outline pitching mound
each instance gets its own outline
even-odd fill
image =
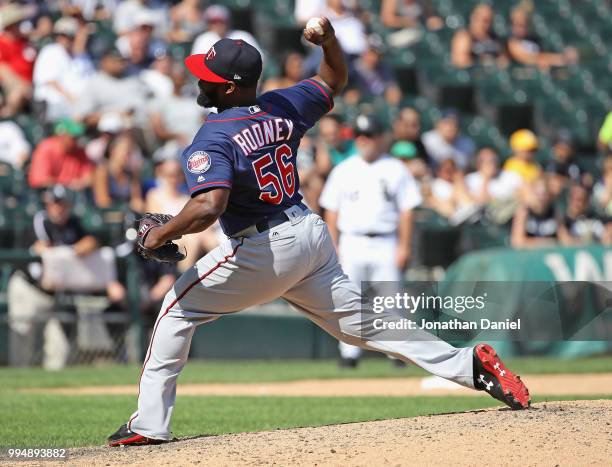
[[[527,411],[515,412],[505,409],[494,409],[442,415],[308,428],[185,439],[163,445],[113,449],[104,447],[74,450],[71,454],[70,465],[140,465],[149,467],[155,465],[329,465],[450,465],[535,465],[608,465],[612,455],[612,401],[608,400],[539,403]]]

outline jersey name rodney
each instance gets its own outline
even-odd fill
[[[305,80],[292,87],[268,92],[259,97],[255,106],[231,108],[218,114],[212,114],[196,135],[193,142],[183,153],[183,165],[191,195],[215,188],[230,188],[228,206],[219,221],[226,235],[231,235],[263,219],[301,202],[296,162],[297,149],[304,134],[333,104],[332,98],[322,84],[313,80]]]

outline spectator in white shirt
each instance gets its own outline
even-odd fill
[[[153,37],[153,33],[156,26],[156,18],[154,13],[149,10],[144,10],[138,12],[133,20],[131,29],[117,39],[115,44],[117,48],[126,59],[128,65],[126,71],[128,75],[136,75],[150,67],[155,58],[165,53],[165,46],[163,42]]]
[[[452,159],[458,168],[464,171],[469,168],[473,156],[476,148],[474,143],[471,139],[460,134],[459,119],[458,113],[455,110],[449,109],[443,112],[440,119],[435,123],[435,128],[427,132],[423,136],[423,142],[428,152],[433,163],[439,165],[444,159]]]
[[[297,23],[301,26],[305,26],[309,19],[319,16],[323,15],[325,11],[326,4],[326,0],[296,0],[295,2],[294,15]]]
[[[500,167],[498,155],[492,148],[484,147],[477,154],[477,170],[469,174],[465,178],[465,183],[468,191],[473,200],[479,205],[483,205],[496,200],[506,200],[513,197],[516,191],[521,186],[521,180],[519,176],[512,172],[500,171]]]
[[[86,26],[81,27],[76,19],[69,17],[61,17],[54,25],[54,41],[42,48],[35,63],[33,76],[34,92],[34,99],[46,103],[46,109],[45,118],[50,121],[55,121],[72,115],[79,93],[83,90],[87,77],[93,72],[93,65],[85,49],[88,34]]]
[[[0,122],[0,162],[8,164],[17,169],[21,169],[29,157],[31,149],[31,145],[26,139],[22,129],[14,122],[9,120]]]
[[[205,54],[218,41],[223,38],[228,38],[238,40],[242,40],[254,46],[263,55],[261,48],[254,37],[249,33],[245,31],[231,29],[231,15],[229,10],[225,7],[221,5],[212,5],[205,10],[204,16],[208,26],[208,30],[198,36],[194,42],[191,54]]]
[[[173,61],[170,55],[163,51],[156,56],[150,68],[144,70],[140,73],[139,78],[145,84],[152,95],[156,98],[166,98],[172,96],[174,87],[171,76],[171,72]]]
[[[196,102],[193,96],[182,95],[188,80],[183,64],[176,63],[171,68],[171,77],[173,85],[173,92],[171,96],[162,97],[153,101],[150,107],[150,117],[151,127],[158,140],[163,143],[175,139],[180,145],[185,146],[191,141],[203,122],[204,116],[203,110]]]
[[[118,34],[122,34],[131,29],[133,25],[133,19],[137,13],[148,8],[145,6],[146,0],[125,0],[119,4],[114,13],[113,26],[114,31]]]
[[[146,128],[148,120],[146,116],[146,101],[148,97],[148,90],[138,78],[125,76],[126,62],[117,49],[111,48],[105,52],[100,62],[100,70],[91,76],[87,81],[84,90],[79,97],[76,114],[78,118],[90,126],[96,126],[100,118],[105,112],[117,112],[132,125]]]

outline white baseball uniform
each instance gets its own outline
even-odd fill
[[[354,156],[342,162],[332,170],[319,200],[321,206],[327,210],[336,212],[338,216],[337,222],[340,235],[338,248],[342,268],[352,282],[359,286],[364,281],[401,281],[401,271],[396,265],[396,253],[398,245],[397,232],[401,213],[413,209],[421,203],[421,194],[412,176],[400,161],[386,154],[369,163],[360,156]],[[338,347],[343,358],[357,359],[361,356],[362,348],[341,342]]]

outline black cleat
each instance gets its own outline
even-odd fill
[[[350,358],[341,358],[339,364],[340,368],[353,369],[357,368],[359,361],[358,359]]]

